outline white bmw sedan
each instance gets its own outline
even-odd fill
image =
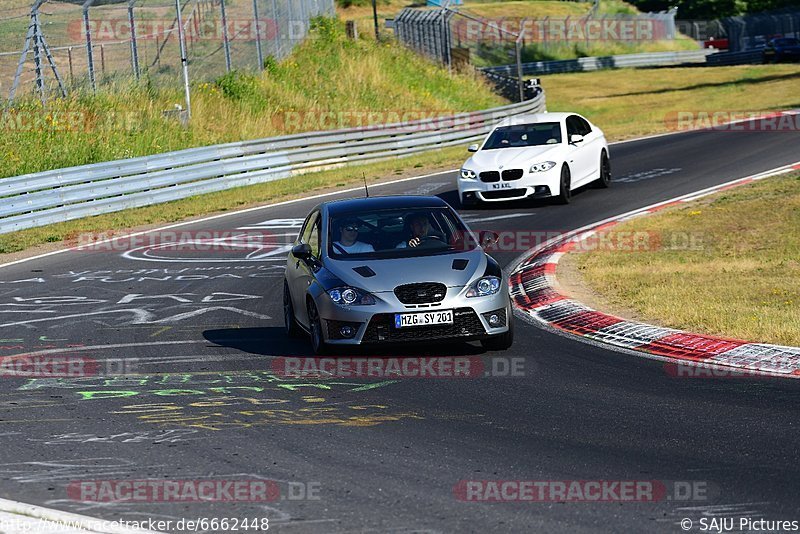
[[[602,131],[583,117],[573,113],[540,113],[505,119],[494,127],[482,144],[474,144],[469,147],[470,152],[476,152],[463,164],[457,183],[462,206],[473,206],[481,202],[495,202],[528,198],[552,197],[562,204],[570,203],[572,190],[592,182],[600,187],[609,187],[611,179],[611,172],[607,142]]]

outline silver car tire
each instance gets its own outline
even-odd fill
[[[315,305],[310,299],[307,305],[308,310],[309,326],[312,349],[315,355],[325,355],[329,350],[329,346],[325,343],[322,330],[322,323]]]
[[[285,329],[286,335],[291,338],[297,338],[301,336],[302,332],[295,318],[293,306],[287,282],[284,279],[283,305]]]

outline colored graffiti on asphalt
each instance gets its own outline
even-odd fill
[[[171,373],[109,377],[47,378],[31,379],[17,389],[24,392],[68,390],[74,401],[105,405],[104,401],[116,401],[108,413],[115,415],[129,415],[144,423],[162,426],[215,430],[273,425],[330,425],[364,427],[420,416],[410,412],[393,412],[385,405],[353,399],[354,395],[393,384],[398,381],[354,382],[334,380],[319,380],[311,381],[281,377],[265,371]]]

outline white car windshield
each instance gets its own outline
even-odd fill
[[[481,150],[486,150],[507,148],[536,146],[561,143],[562,139],[561,132],[561,126],[559,122],[548,122],[544,123],[527,124],[499,127],[493,131]]]

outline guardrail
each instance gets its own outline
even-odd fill
[[[287,178],[297,174],[339,167],[350,164],[377,161],[460,144],[486,135],[494,123],[506,117],[545,110],[545,92],[539,87],[531,100],[481,111],[437,118],[361,128],[305,133],[205,147],[29,174],[0,180],[0,234],[90,216],[161,203],[212,192]]]
[[[627,54],[599,57],[586,57],[569,60],[541,61],[521,64],[523,75],[536,75],[599,70],[610,68],[625,68],[668,65],[676,65],[694,63],[705,63],[707,56],[714,54],[717,50],[707,49],[685,51],[644,53],[638,54]],[[485,72],[514,76],[518,75],[516,65],[495,66],[480,69]]]
[[[673,65],[722,66],[763,63],[763,54],[761,50],[750,50],[738,52],[720,52],[714,48],[698,50],[671,52],[662,52],[635,54],[628,54],[600,57],[587,57],[570,60],[542,61],[522,64],[523,75],[535,75],[598,70],[612,68],[626,68]],[[486,74],[502,75],[515,77],[517,72],[517,66],[513,64],[479,69]]]
[[[723,66],[747,64],[758,64],[763,63],[763,50],[744,50],[746,51],[730,52],[722,52],[708,56],[707,63],[710,66]]]

